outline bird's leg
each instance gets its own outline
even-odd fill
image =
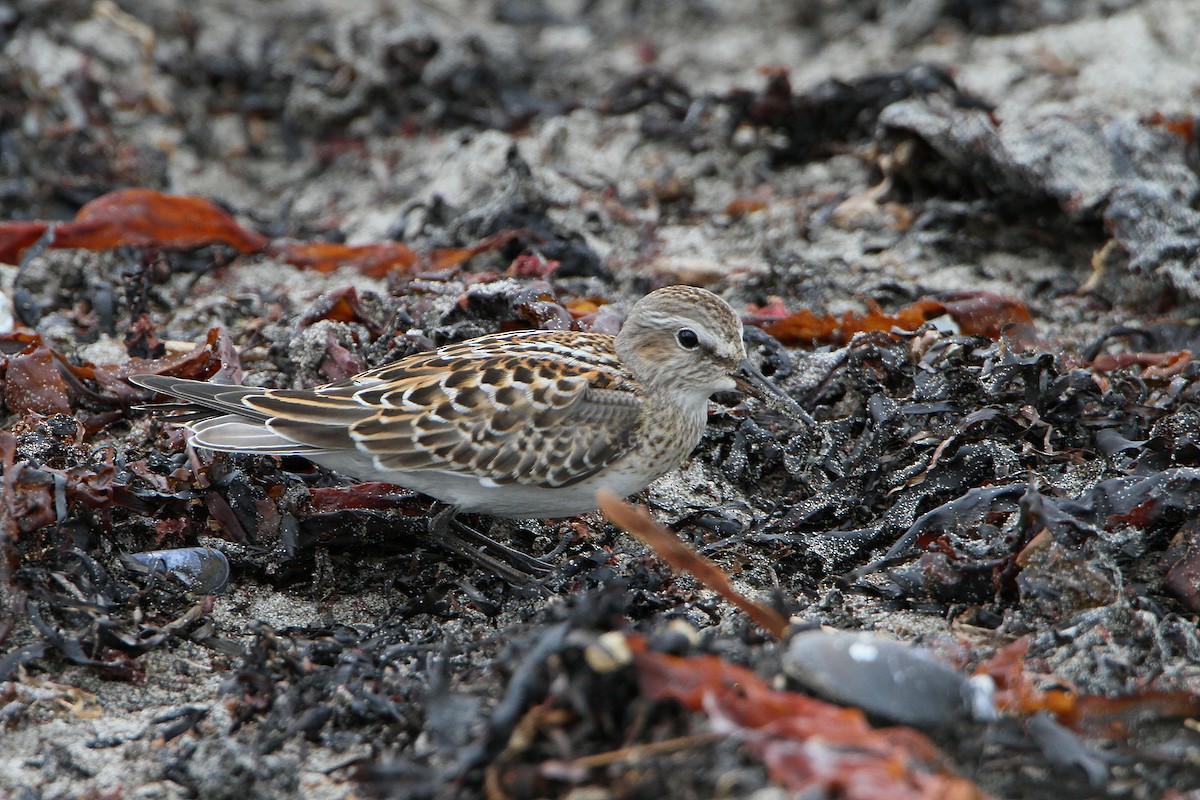
[[[554,569],[551,564],[503,544],[469,527],[456,519],[457,509],[451,505],[434,515],[429,524],[430,534],[445,548],[501,576],[515,584],[526,585],[550,573]]]
[[[494,557],[513,564],[532,575],[546,575],[554,570],[554,565],[542,559],[538,558],[506,545],[473,529],[457,519],[453,519],[450,524],[463,539],[477,543],[480,549],[491,552]]]

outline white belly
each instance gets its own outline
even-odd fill
[[[401,473],[376,471],[361,461],[339,458],[337,454],[326,454],[313,459],[323,466],[356,479],[386,482],[419,492],[469,513],[483,513],[491,516],[521,518],[552,518],[573,516],[597,510],[596,491],[603,486],[622,498],[635,493],[662,475],[648,475],[643,471],[624,470],[619,463],[599,475],[568,487],[550,488],[517,484],[497,484],[458,474],[429,471],[418,471]]]

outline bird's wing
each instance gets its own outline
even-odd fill
[[[241,403],[243,397],[268,391],[262,388],[212,383],[162,375],[141,374],[132,376],[128,379],[136,385],[183,400],[188,405],[172,404],[161,404],[151,407],[156,411],[177,411],[185,413],[189,418],[194,417],[212,416],[217,413],[228,413],[251,417],[254,413]]]
[[[563,487],[584,480],[627,453],[635,444],[642,402],[630,377],[611,350],[611,340],[600,335],[532,333],[488,336],[422,354],[310,391],[273,390],[241,396],[239,400],[274,433],[305,446],[322,450],[357,449],[374,458],[378,469],[402,471],[429,470],[472,475],[495,483]]]
[[[270,414],[254,409],[245,402],[246,398],[264,395],[274,390],[264,388],[219,384],[160,375],[143,374],[131,376],[129,380],[135,384],[178,399],[183,402],[158,404],[145,407],[154,411],[171,413],[169,421],[185,425],[195,433],[193,444],[200,447],[226,452],[242,452],[269,455],[296,455],[313,456],[355,445],[346,435],[324,447],[304,443],[282,436],[271,429]],[[347,425],[368,415],[367,411],[356,405],[354,409],[346,408],[344,412],[356,411],[357,415],[343,423]],[[333,414],[326,414],[326,422],[332,422],[339,418]]]

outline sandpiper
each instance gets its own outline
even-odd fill
[[[444,523],[456,512],[478,512],[500,517],[547,518],[571,516],[596,509],[596,490],[603,487],[622,497],[635,493],[680,464],[699,442],[706,423],[708,398],[715,392],[740,389],[808,425],[812,418],[747,362],[740,319],[727,303],[708,290],[670,285],[639,300],[617,336],[591,332],[518,331],[488,335],[423,353],[314,389],[292,390],[222,385],[156,375],[132,376],[133,383],[188,402],[186,419],[194,446],[225,452],[301,456],[351,478],[390,483],[431,496],[449,506]]]

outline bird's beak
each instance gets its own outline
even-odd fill
[[[814,429],[818,427],[816,421],[803,408],[784,392],[773,384],[747,360],[742,362],[732,376],[739,390],[761,401],[774,410],[794,420]]]

